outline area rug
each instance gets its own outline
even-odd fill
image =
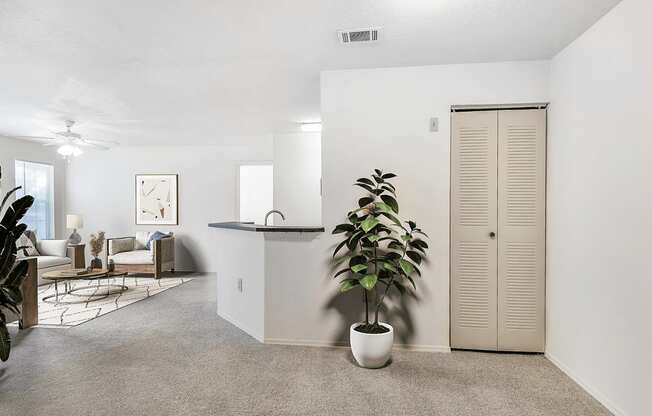
[[[59,282],[59,303],[54,303],[54,297],[43,302],[43,298],[55,294],[54,284],[39,286],[39,327],[57,327],[64,328],[76,326],[162,292],[192,280],[192,277],[155,279],[146,277],[125,277],[124,284],[128,288],[120,293],[118,286],[122,284],[122,278],[110,279],[110,284],[115,285],[110,289],[116,292],[102,299],[93,300],[89,298],[70,295],[60,295],[64,290],[63,284]],[[96,281],[74,281],[70,283],[77,293],[90,293],[106,291],[107,280],[101,280],[99,289]]]

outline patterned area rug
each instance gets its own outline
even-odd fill
[[[39,327],[70,327],[82,324],[88,321],[175,287],[192,280],[192,277],[174,278],[165,278],[157,279],[146,277],[126,277],[123,284],[128,288],[121,291],[122,277],[108,280],[103,279],[98,287],[98,281],[74,281],[70,283],[73,290],[79,295],[95,294],[95,297],[69,295],[71,294],[61,295],[64,291],[64,284],[59,282],[59,292],[58,303],[54,303],[56,298],[52,297],[43,302],[43,298],[55,294],[54,284],[39,286]],[[110,286],[111,295],[98,299],[107,293],[107,282]]]

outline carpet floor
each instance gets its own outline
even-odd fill
[[[36,328],[12,333],[15,339],[10,360],[0,364],[0,415],[339,415],[512,415],[516,416],[543,415],[571,416],[610,415],[608,411],[541,355],[482,353],[478,352],[428,353],[395,351],[391,365],[379,370],[356,368],[347,349],[262,345],[216,315],[215,275],[198,276],[192,281],[78,326],[67,329]]]

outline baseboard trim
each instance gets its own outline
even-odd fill
[[[628,416],[623,410],[618,407],[604,394],[592,386],[576,374],[570,367],[548,352],[545,352],[544,356],[557,367],[605,407],[616,416]]]
[[[278,345],[303,346],[329,348],[349,348],[349,344],[342,342],[334,342],[314,340],[302,340],[275,338],[265,338],[264,342],[265,344]],[[394,349],[422,352],[450,353],[451,351],[450,347],[446,346],[408,344],[395,344]]]
[[[255,339],[260,342],[264,342],[264,337],[258,334],[247,326],[225,313],[218,311],[217,315],[224,319],[242,331],[251,336]]]

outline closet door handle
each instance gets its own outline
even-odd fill
[[[492,231],[492,232],[489,233],[489,237],[492,239],[494,239],[496,237],[496,233]]]

